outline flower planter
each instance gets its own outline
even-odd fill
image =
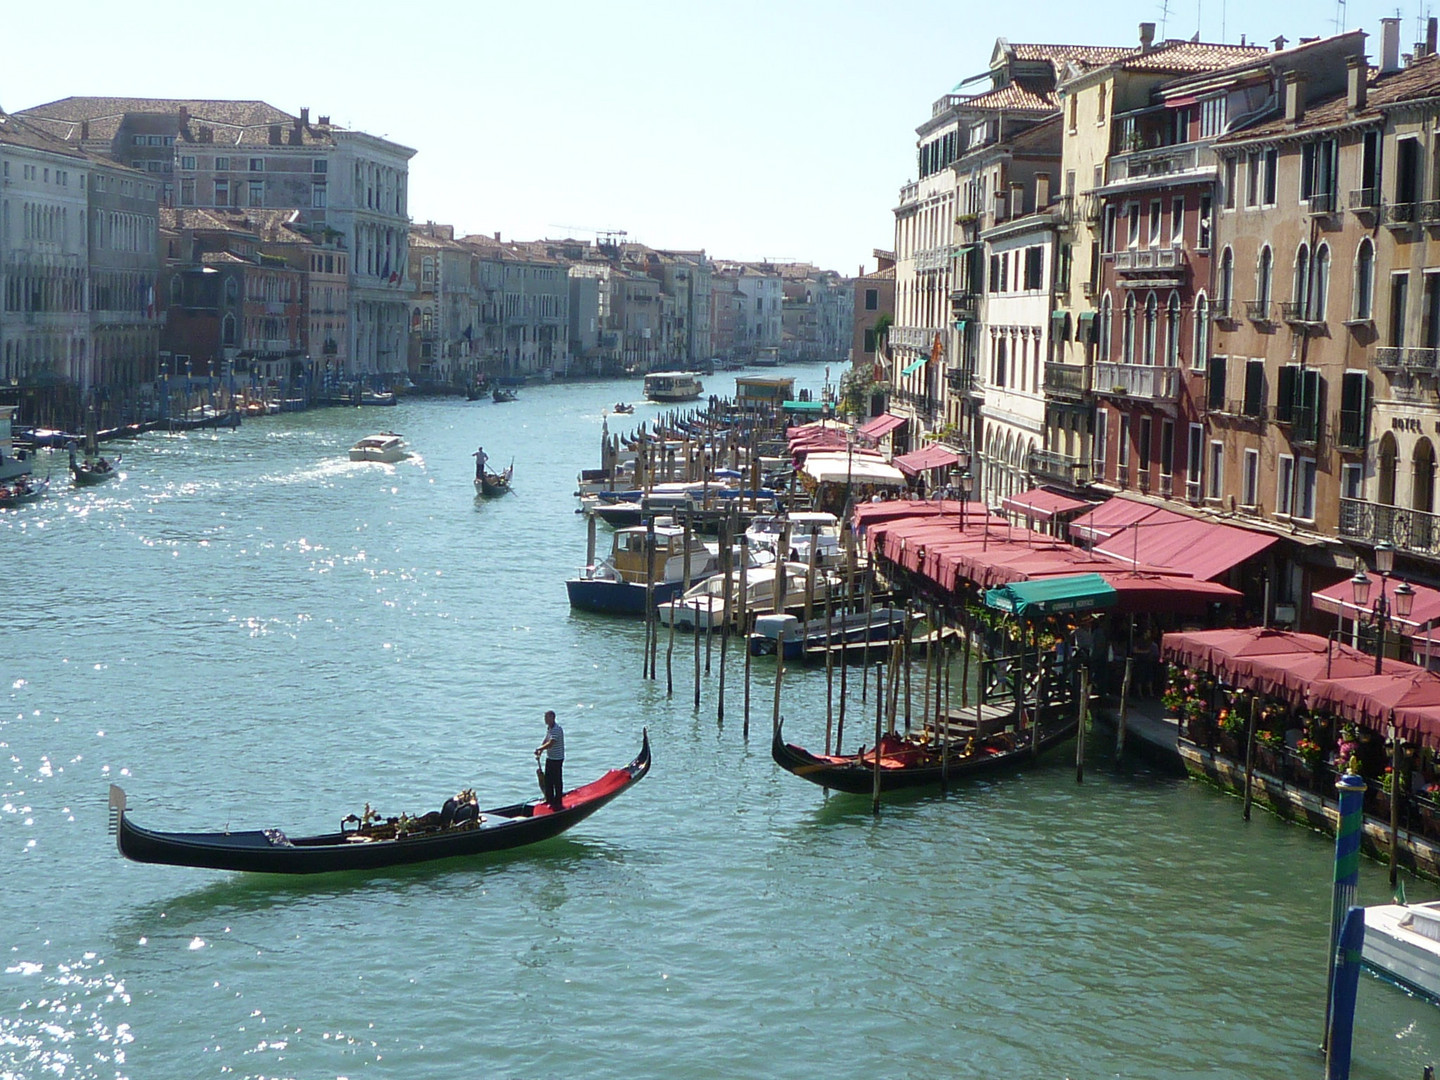
[[[1282,749],[1256,744],[1254,762],[1256,770],[1278,777],[1283,777],[1285,773],[1284,754]]]

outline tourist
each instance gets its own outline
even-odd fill
[[[544,716],[546,731],[545,739],[535,751],[537,765],[543,751],[546,755],[542,785],[545,801],[554,810],[562,809],[563,785],[564,733],[553,710],[547,710]]]

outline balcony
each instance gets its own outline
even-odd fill
[[[1341,537],[1373,544],[1382,540],[1389,541],[1402,552],[1432,558],[1440,558],[1440,515],[1358,499],[1340,498],[1339,531]]]
[[[1417,203],[1416,219],[1423,224],[1430,226],[1440,226],[1440,199]]]
[[[1091,224],[1097,223],[1101,215],[1102,204],[1100,199],[1091,191],[1077,196],[1076,213],[1077,218]]]
[[[978,313],[979,294],[972,292],[960,290],[950,292],[950,299],[953,317],[958,320],[971,320],[976,318]]]
[[[1329,216],[1336,213],[1338,200],[1336,191],[1322,191],[1311,194],[1307,200],[1308,213],[1313,216]]]
[[[1339,426],[1336,434],[1335,443],[1339,448],[1347,450],[1365,450],[1367,438],[1367,415],[1363,412],[1347,410],[1341,410],[1339,418]]]
[[[1380,347],[1375,350],[1375,366],[1383,370],[1405,370],[1428,374],[1440,374],[1440,348]]]
[[[1178,398],[1180,386],[1180,369],[1171,367],[1103,362],[1096,362],[1093,384],[1094,392],[1100,395],[1161,402],[1173,402]]]
[[[1382,220],[1385,225],[1391,227],[1408,227],[1416,221],[1417,215],[1417,204],[1413,202],[1402,202],[1383,205],[1382,210]]]
[[[1324,319],[1319,317],[1317,312],[1311,310],[1312,305],[1307,301],[1292,301],[1280,303],[1281,315],[1284,322],[1292,327],[1303,332],[1310,332],[1324,327]]]
[[[1184,173],[1215,169],[1216,159],[1210,144],[1191,143],[1140,150],[1111,157],[1107,165],[1106,184],[1142,178],[1158,178]]]
[[[899,207],[904,207],[918,201],[919,195],[919,186],[918,182],[912,182],[902,186],[900,193]]]
[[[1073,488],[1084,487],[1089,481],[1089,465],[1087,461],[1054,451],[1046,450],[1032,450],[1029,455],[1028,470],[1035,479],[1047,482],[1056,483]]]
[[[1374,187],[1352,190],[1349,194],[1348,203],[1350,210],[1358,216],[1373,218],[1378,213],[1380,206],[1379,189]]]
[[[974,389],[974,374],[965,368],[954,367],[946,370],[945,376],[948,387],[954,393],[963,393]]]
[[[1057,362],[1046,362],[1044,373],[1044,392],[1058,396],[1081,397],[1089,389],[1088,380],[1088,367],[1080,365],[1074,365]]]
[[[1258,324],[1268,324],[1272,322],[1271,314],[1272,304],[1270,300],[1253,300],[1244,302],[1246,317],[1251,321]]]
[[[928,354],[933,344],[935,335],[944,332],[937,328],[898,326],[891,326],[888,337],[891,346],[906,347],[924,351]]]
[[[1152,279],[1161,277],[1178,282],[1187,267],[1186,251],[1179,247],[1161,247],[1157,248],[1141,248],[1119,251],[1114,254],[1114,268],[1119,274],[1141,276]]]

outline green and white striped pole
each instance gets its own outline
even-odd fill
[[[1337,781],[1339,819],[1337,824],[1330,932],[1327,941],[1328,947],[1325,1032],[1322,1050],[1329,1051],[1332,1000],[1334,989],[1337,950],[1341,931],[1346,914],[1357,900],[1361,841],[1363,830],[1363,799],[1367,785],[1362,777],[1348,772]]]

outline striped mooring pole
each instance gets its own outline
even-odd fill
[[[1326,1080],[1349,1080],[1352,1052],[1354,1021],[1365,931],[1364,908],[1352,905],[1345,914],[1340,935],[1331,1009],[1331,1025],[1327,1035]]]
[[[1343,923],[1350,908],[1355,905],[1358,888],[1361,842],[1363,827],[1363,799],[1367,784],[1361,776],[1347,773],[1336,782],[1339,816],[1337,825],[1330,930],[1328,941],[1326,1004],[1323,1050],[1329,1053],[1336,971],[1336,960]]]

